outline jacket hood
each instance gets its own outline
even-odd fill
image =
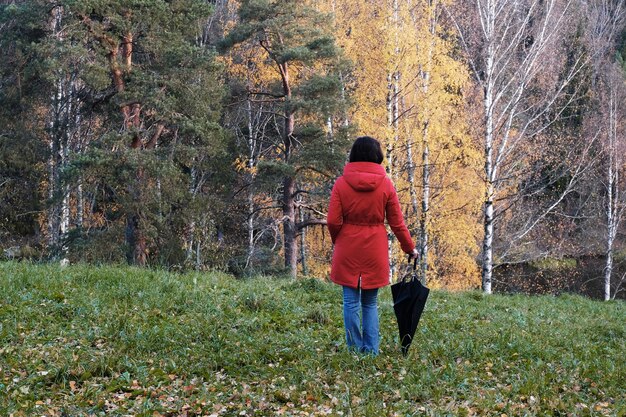
[[[386,173],[382,165],[370,162],[352,162],[345,165],[343,176],[347,183],[354,189],[358,191],[372,191],[379,187],[380,185],[386,177]]]

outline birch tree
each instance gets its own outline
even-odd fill
[[[66,19],[67,12],[63,6],[57,5],[50,10],[50,41],[53,53],[52,57],[58,64],[52,71],[53,87],[51,92],[48,130],[49,157],[48,195],[50,205],[47,216],[49,245],[59,256],[68,257],[68,236],[71,226],[82,226],[83,206],[82,186],[79,181],[75,185],[73,179],[67,174],[74,158],[83,150],[84,139],[81,134],[83,104],[79,96],[83,93],[83,84],[80,79],[79,68],[82,59],[79,54],[68,52],[66,34],[68,30]],[[72,199],[76,202],[76,210],[71,210]],[[72,219],[71,212],[75,213]]]
[[[280,123],[277,108],[281,103],[275,98],[256,93],[263,91],[270,91],[275,80],[275,73],[268,63],[263,50],[252,44],[243,43],[232,47],[227,55],[222,56],[228,76],[228,84],[230,88],[229,102],[226,107],[225,126],[234,133],[236,150],[233,156],[235,168],[238,174],[232,205],[245,208],[236,223],[243,224],[246,239],[239,253],[244,253],[233,261],[231,266],[236,273],[265,273],[272,269],[271,254],[279,244],[278,233],[278,225],[274,218],[276,207],[275,201],[267,195],[272,192],[263,187],[263,178],[258,178],[259,164],[274,157],[273,151],[277,147],[274,127]],[[237,24],[237,3],[224,1],[216,12],[220,17],[220,27],[231,28]],[[218,38],[222,39],[227,34],[225,30]]]
[[[397,164],[395,156],[396,148],[399,144],[400,105],[401,101],[400,92],[400,84],[402,75],[401,62],[400,32],[402,28],[400,16],[400,11],[399,0],[392,0],[391,3],[390,23],[389,27],[393,30],[391,58],[387,64],[390,68],[387,74],[387,127],[388,135],[385,139],[386,145],[386,172],[392,179],[397,179]],[[396,271],[396,262],[393,252],[395,236],[392,232],[388,231],[388,255],[390,262],[389,280],[392,281]]]
[[[624,178],[626,163],[625,157],[626,151],[626,132],[623,126],[623,121],[626,116],[625,108],[626,100],[625,81],[624,74],[613,66],[612,70],[608,71],[604,110],[605,120],[602,134],[605,140],[604,146],[605,158],[605,173],[603,183],[606,189],[605,202],[606,232],[605,237],[606,257],[603,278],[604,300],[611,300],[614,254],[614,246],[618,230],[623,220],[626,207],[626,182]]]
[[[530,139],[545,131],[571,102],[576,95],[567,89],[588,60],[582,53],[568,58],[563,52],[564,33],[574,11],[574,1],[540,0],[521,1],[515,0],[478,0],[467,10],[475,20],[462,20],[459,15],[450,14],[465,50],[475,81],[482,91],[483,122],[481,126],[484,158],[483,180],[485,189],[483,215],[484,236],[482,246],[482,288],[485,293],[492,293],[492,274],[494,263],[494,223],[507,206],[498,206],[503,190],[519,175],[522,145]],[[531,221],[520,235],[524,235],[538,223]],[[537,92],[537,85],[543,85],[542,92]],[[572,182],[564,193],[571,191]],[[551,204],[546,211],[554,208]]]
[[[48,150],[45,154],[45,176],[41,181],[41,189],[45,191],[47,199],[41,203],[47,208],[37,213],[51,256],[68,256],[68,236],[71,228],[80,222],[80,212],[71,209],[72,201],[81,197],[68,173],[72,161],[80,149],[81,136],[79,132],[81,121],[82,104],[79,97],[83,89],[78,78],[80,54],[67,46],[68,21],[65,7],[56,3],[51,7],[44,7],[44,3],[32,1],[4,6],[0,11],[0,24],[7,32],[1,32],[0,41],[6,55],[6,71],[14,74],[9,79],[15,79],[15,87],[0,86],[5,100],[10,100],[14,91],[18,100],[6,107],[12,111],[15,122],[1,123],[6,126],[31,123],[29,136],[34,137]],[[37,84],[37,88],[30,87]]]
[[[603,291],[604,301],[612,298],[612,277],[614,273],[614,246],[618,231],[623,219],[626,208],[626,182],[624,178],[626,163],[624,156],[626,152],[626,130],[622,122],[626,114],[626,73],[616,58],[618,41],[626,23],[626,5],[620,0],[591,0],[585,3],[588,20],[588,41],[590,49],[594,50],[593,63],[597,115],[589,115],[591,122],[596,126],[601,125],[599,132],[602,154],[599,179],[604,189],[603,205],[606,230],[604,234],[605,264],[603,272]],[[623,276],[619,283],[615,283],[613,298],[623,280]]]

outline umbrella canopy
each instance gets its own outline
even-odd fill
[[[398,324],[402,353],[406,356],[412,341],[429,294],[429,289],[421,284],[415,273],[416,267],[416,262],[413,263],[413,272],[406,278],[392,285],[391,288],[394,304],[394,309]]]

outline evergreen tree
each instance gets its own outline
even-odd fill
[[[221,43],[222,50],[227,51],[236,45],[244,43],[255,48],[270,61],[274,70],[273,81],[268,88],[257,90],[255,86],[247,92],[252,98],[273,103],[275,108],[271,110],[279,114],[280,123],[277,127],[278,133],[271,157],[259,164],[259,175],[267,182],[280,180],[282,184],[281,195],[276,197],[281,207],[284,244],[285,267],[294,278],[297,273],[298,248],[297,236],[300,231],[313,224],[323,224],[325,220],[313,218],[296,221],[297,206],[307,205],[297,200],[298,196],[313,193],[318,180],[332,178],[345,160],[346,138],[345,129],[333,128],[333,120],[342,115],[346,102],[342,92],[341,71],[347,71],[347,66],[334,42],[330,16],[316,11],[309,2],[291,0],[281,1],[252,0],[242,1],[238,12],[239,21]]]
[[[51,73],[54,64],[49,58],[48,52],[52,46],[50,36],[50,13],[43,0],[0,5],[0,229],[8,234],[0,238],[13,244],[21,244],[39,237],[44,230],[40,230],[38,219],[46,205],[45,188],[50,182],[46,177],[46,166],[50,153],[45,139],[50,131],[48,106],[53,87]]]
[[[43,185],[51,190],[49,197],[59,203],[45,216],[52,236],[60,229],[63,242],[72,237],[87,238],[102,236],[108,244],[124,236],[127,261],[141,265],[151,262],[177,262],[184,259],[183,245],[199,239],[190,239],[191,234],[207,236],[214,223],[206,218],[214,213],[208,206],[217,206],[210,194],[222,190],[226,141],[219,122],[223,92],[220,67],[209,50],[199,42],[203,23],[210,15],[212,7],[204,0],[148,1],[63,1],[50,5],[46,1],[33,0],[3,7],[1,24],[12,23],[19,31],[3,31],[1,37],[16,46],[8,52],[14,60],[23,59],[25,64],[2,78],[4,83],[27,74],[39,82],[29,86],[34,92],[28,108],[36,108],[30,132],[40,143],[49,144],[48,160],[39,158],[52,168]],[[9,89],[2,97],[2,109],[7,110],[18,94]],[[115,253],[111,248],[124,247],[121,242],[100,251]],[[99,250],[88,238],[86,248]],[[70,225],[76,226],[70,234]]]
[[[212,12],[206,1],[196,0],[159,1],[68,1],[71,16],[80,24],[77,34],[90,50],[91,64],[87,73],[94,100],[100,106],[105,127],[101,140],[96,147],[105,157],[94,164],[101,169],[115,167],[113,198],[122,205],[126,224],[125,236],[128,262],[145,265],[150,252],[163,247],[163,243],[173,238],[181,244],[183,230],[194,221],[189,218],[181,224],[183,209],[197,200],[198,182],[206,183],[207,171],[220,169],[219,164],[206,164],[224,150],[223,135],[218,123],[222,90],[219,79],[220,71],[211,53],[196,42],[202,24]],[[111,83],[102,83],[104,77],[110,78]]]

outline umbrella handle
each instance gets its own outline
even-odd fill
[[[417,259],[418,259],[417,257],[413,259],[413,271],[416,271],[417,267]],[[408,255],[408,259],[407,260],[410,265],[411,259],[411,255]]]

